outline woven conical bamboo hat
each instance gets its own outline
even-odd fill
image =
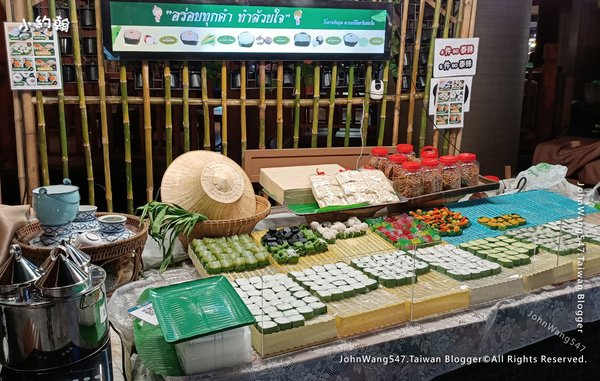
[[[167,169],[162,179],[161,190],[162,201],[176,204],[191,212],[201,213],[213,220],[224,220],[250,217],[256,213],[256,201],[252,185],[249,178],[240,166],[232,160],[220,154],[208,151],[191,151],[176,158]]]

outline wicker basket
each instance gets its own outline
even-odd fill
[[[256,214],[250,217],[238,219],[224,220],[209,220],[198,223],[192,232],[189,237],[179,236],[183,246],[186,250],[187,246],[190,240],[207,237],[219,237],[243,234],[249,234],[253,230],[257,223],[268,216],[271,210],[271,206],[268,200],[260,196],[256,196]]]
[[[93,264],[104,267],[110,264],[117,270],[114,276],[118,279],[113,286],[106,292],[110,293],[123,284],[136,280],[143,269],[142,254],[148,235],[148,227],[147,222],[141,226],[139,218],[131,215],[123,214],[127,219],[126,224],[128,229],[135,233],[135,235],[127,239],[117,241],[98,246],[84,247],[80,249],[90,256]],[[43,231],[39,222],[31,222],[16,231],[14,239],[20,246],[24,256],[39,266],[49,255],[51,248],[48,248],[30,245],[29,242]],[[97,217],[110,214],[119,214],[117,213],[96,213]],[[122,273],[126,272],[126,276]]]

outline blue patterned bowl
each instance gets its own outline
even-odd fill
[[[98,221],[100,226],[100,232],[108,234],[115,234],[124,231],[127,218],[124,216],[114,214],[116,215],[105,215],[98,217]]]
[[[80,205],[79,208],[78,212],[75,219],[76,222],[85,222],[94,221],[96,218],[97,206],[91,205]]]

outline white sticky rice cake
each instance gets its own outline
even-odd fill
[[[355,34],[353,33],[349,33],[345,35],[343,39],[346,46],[353,47],[358,43],[359,37]]]
[[[188,45],[197,45],[198,41],[198,34],[192,31],[186,31],[181,33],[180,38],[183,44]]]
[[[239,46],[244,47],[251,47],[255,40],[255,36],[248,32],[243,32],[238,36],[238,40]]]
[[[297,34],[294,37],[294,44],[297,46],[309,46],[311,41],[311,36],[306,33],[302,32]]]
[[[141,39],[141,32],[137,30],[126,30],[124,33],[124,40],[126,44],[130,44],[135,45],[139,44],[139,43]]]

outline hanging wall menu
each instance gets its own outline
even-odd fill
[[[58,40],[54,26],[47,28],[23,30],[23,23],[13,22],[5,22],[4,24],[11,89],[16,90],[54,90],[62,88],[62,80]]]
[[[389,58],[391,20],[393,9],[390,4],[373,2],[311,1],[280,2],[276,1],[247,1],[247,5],[241,5],[237,2],[204,3],[200,0],[192,0],[179,2],[106,0],[104,4],[103,13],[105,41],[113,55],[126,59],[170,58],[206,60],[223,59],[356,59],[381,60]]]

